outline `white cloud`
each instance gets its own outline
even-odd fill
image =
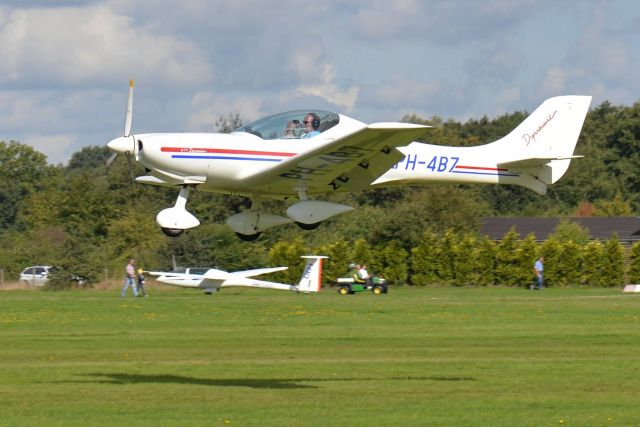
[[[192,97],[191,106],[195,112],[190,115],[187,120],[187,129],[191,131],[215,131],[215,124],[218,119],[222,117],[226,117],[230,114],[237,113],[243,121],[251,121],[261,117],[265,114],[261,109],[263,102],[261,98],[252,96],[236,98],[231,100],[222,95],[209,92],[199,92]]]
[[[569,76],[568,71],[561,67],[555,66],[546,70],[545,76],[542,84],[544,93],[549,94],[555,93],[560,94],[564,93],[566,89],[567,80]]]
[[[358,97],[359,88],[355,86],[351,86],[345,91],[338,88],[335,82],[336,78],[336,74],[335,67],[330,64],[326,64],[322,67],[321,82],[317,84],[305,84],[301,85],[296,88],[296,95],[307,95],[316,96],[343,108],[348,112],[353,109]]]
[[[51,135],[31,134],[26,134],[20,142],[24,144],[32,146],[33,148],[47,156],[48,163],[53,164],[66,163],[76,149],[74,148],[78,142],[75,135],[67,134],[55,134]]]
[[[43,8],[7,10],[2,14],[4,23],[0,32],[0,55],[3,59],[3,72],[0,76],[0,85],[34,85],[59,84],[72,85],[119,81],[130,76],[140,76],[158,82],[170,82],[174,84],[195,84],[210,80],[212,71],[195,44],[176,35],[165,35],[153,32],[143,26],[138,26],[128,17],[115,14],[107,5],[89,7]]]

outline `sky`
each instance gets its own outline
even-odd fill
[[[534,109],[551,95],[593,95],[592,108],[606,101],[627,107],[640,100],[640,3],[636,0],[332,0],[313,1],[283,0],[192,0],[186,1],[160,0],[3,0],[0,4],[0,141],[20,141],[46,155],[50,164],[66,164],[73,153],[87,146],[100,146],[123,133],[129,79],[135,79],[133,132],[214,132],[218,118],[239,114],[245,123],[278,112],[296,109],[324,109],[343,113],[364,122],[397,121],[409,113],[425,119],[435,116],[459,121]]]

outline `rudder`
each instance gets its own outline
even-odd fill
[[[307,292],[319,292],[322,282],[322,260],[328,258],[327,256],[301,256],[301,258],[306,258],[307,262],[304,269],[300,280],[297,287],[298,291]]]

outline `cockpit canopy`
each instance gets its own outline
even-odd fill
[[[265,140],[284,139],[297,139],[307,137],[304,123],[305,117],[311,114],[319,119],[319,123],[314,123],[313,129],[320,133],[338,124],[340,116],[336,113],[319,110],[295,110],[274,115],[258,120],[234,130],[233,132],[245,132],[253,134]]]

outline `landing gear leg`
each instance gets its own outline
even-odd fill
[[[174,207],[165,209],[158,214],[156,218],[157,223],[159,224],[164,234],[170,237],[175,237],[181,234],[186,229],[198,226],[201,223],[190,213],[185,208],[190,189],[188,185],[183,185],[180,191]]]

